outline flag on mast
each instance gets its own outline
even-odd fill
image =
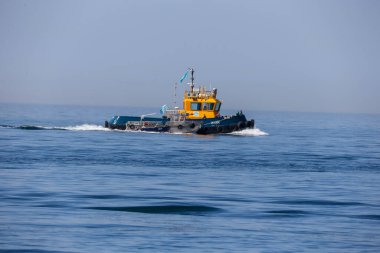
[[[184,75],[180,78],[180,82],[181,84],[186,77],[187,77],[189,70],[187,70]]]

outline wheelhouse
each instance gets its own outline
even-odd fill
[[[191,87],[190,91],[185,91],[183,102],[183,110],[180,112],[186,114],[186,118],[192,119],[214,118],[219,116],[220,107],[222,102],[216,98],[217,92],[216,88],[211,91],[207,91],[204,86],[199,88],[200,89],[195,89]]]

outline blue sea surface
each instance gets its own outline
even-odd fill
[[[146,108],[57,106],[0,104],[0,252],[243,252],[380,252],[380,115],[270,112],[246,112],[247,117],[256,119],[256,129],[233,134],[200,136],[196,135],[162,134],[108,130],[102,127],[104,121],[118,114],[141,114],[153,112]]]

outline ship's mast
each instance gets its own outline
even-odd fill
[[[194,69],[193,68],[189,68],[189,69],[191,72],[191,81],[190,90],[191,94],[193,94],[194,84]]]

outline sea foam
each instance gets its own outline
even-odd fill
[[[66,126],[62,127],[56,126],[57,127],[45,126],[22,125],[20,126],[4,125],[0,125],[0,128],[10,128],[26,130],[57,130],[80,131],[123,131],[123,130],[112,130],[103,126],[99,125],[91,124],[80,124],[82,125]],[[249,136],[265,136],[269,134],[257,128],[253,128],[255,129],[246,129],[229,133],[230,135]],[[124,131],[128,132],[137,132],[152,133],[156,134],[160,132],[137,131],[128,130],[124,130]],[[184,134],[182,133],[169,133],[172,134]]]
[[[269,135],[269,134],[257,128],[252,128],[254,129],[246,129],[239,131],[235,131],[229,134],[231,134],[231,135],[248,136],[265,136]]]
[[[62,127],[62,129],[73,131],[110,131],[111,129],[105,127],[100,125],[86,124],[81,124],[83,125],[70,126],[66,127]]]

